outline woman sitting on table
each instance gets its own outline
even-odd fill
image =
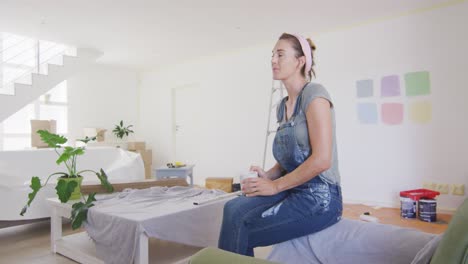
[[[273,79],[282,81],[288,94],[280,103],[277,109],[277,119],[279,126],[273,144],[273,154],[277,162],[268,172],[254,165],[250,169],[257,172],[260,177],[245,179],[242,183],[245,195],[227,202],[225,206],[222,226],[219,241],[219,248],[244,255],[253,256],[253,248],[275,244],[322,230],[338,222],[342,214],[342,201],[335,134],[335,119],[332,101],[327,91],[322,85],[309,82],[313,74],[315,44],[310,40],[298,35],[283,33],[273,49],[271,62]]]

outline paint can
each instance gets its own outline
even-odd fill
[[[430,222],[435,222],[437,218],[436,210],[437,202],[435,199],[421,199],[419,200],[418,211],[419,219],[423,221]]]
[[[401,217],[406,218],[416,218],[416,201],[410,198],[401,196],[400,198],[401,206]]]

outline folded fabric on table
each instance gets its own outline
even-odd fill
[[[96,244],[98,257],[108,263],[132,263],[135,257],[139,236],[144,232],[150,237],[201,247],[212,246],[217,246],[224,204],[228,199],[219,200],[201,205],[194,205],[192,201],[210,199],[226,193],[218,190],[212,190],[190,187],[174,186],[176,187],[155,187],[140,190],[128,189],[114,195],[97,197],[96,205],[89,210],[85,227],[87,232]]]

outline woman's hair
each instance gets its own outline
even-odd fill
[[[298,58],[305,55],[302,49],[301,45],[299,41],[294,35],[286,33],[283,33],[279,38],[279,40],[289,40],[292,45],[293,49],[294,49],[296,54],[296,58]],[[305,65],[302,67],[301,72],[303,76],[312,79],[312,76],[315,77],[315,72],[313,68],[315,64],[314,51],[316,50],[316,46],[315,45],[310,38],[306,39],[311,49],[311,56],[312,62],[310,71],[306,73],[305,70]]]

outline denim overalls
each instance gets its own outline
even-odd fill
[[[327,182],[320,174],[303,184],[272,196],[239,197],[227,202],[224,208],[223,220],[219,242],[219,248],[240,254],[253,256],[253,247],[272,245],[316,232],[334,224],[341,219],[342,211],[342,203],[341,190],[339,185]],[[311,155],[310,144],[299,144],[295,134],[302,131],[295,131],[303,126],[308,127],[304,114],[299,115],[303,89],[298,97],[291,119],[281,124],[278,129],[273,144],[273,153],[276,160],[287,173],[294,170]],[[282,99],[278,113],[278,122],[282,121],[284,114],[285,99]]]

